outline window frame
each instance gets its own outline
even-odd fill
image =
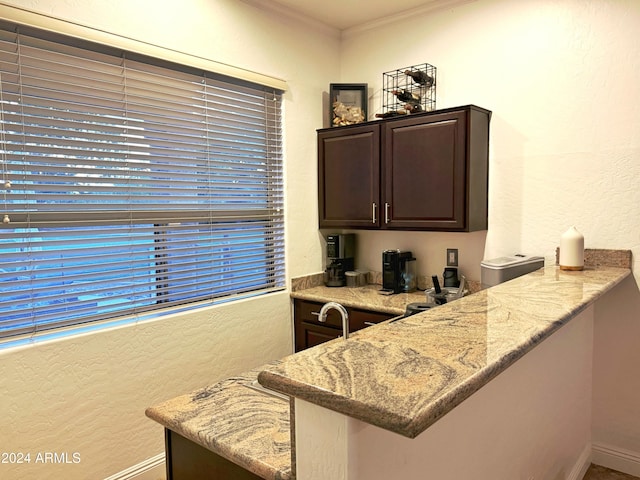
[[[224,302],[237,298],[243,298],[249,295],[258,295],[284,289],[284,215],[282,203],[278,207],[281,225],[280,240],[281,244],[276,255],[282,256],[279,260],[277,280],[273,287],[246,292],[237,291],[230,296],[214,297],[208,300],[197,299],[191,302],[163,305],[164,311],[182,310],[213,303]],[[134,221],[138,218],[148,218],[148,212],[141,210],[127,211],[127,218],[120,218],[121,212],[115,211],[74,212],[74,223],[84,218],[99,225],[116,225]],[[10,213],[12,224],[37,225],[44,225],[48,222],[55,221],[59,227],[65,224],[65,220],[60,220],[60,211],[48,212],[34,212]],[[184,54],[176,55],[176,52],[167,51],[169,59],[161,58],[153,58],[139,52],[139,50],[148,50],[149,45],[139,44],[145,48],[127,52],[128,57],[135,61],[144,62],[160,67],[176,67],[175,58],[185,58]],[[88,40],[65,36],[49,28],[44,36],[48,38],[64,39],[70,45],[76,47],[89,41],[97,52],[112,54],[122,49],[95,43],[95,37]],[[114,318],[103,318],[96,320],[90,320],[90,323],[111,322],[128,318],[137,319],[150,315],[156,316],[160,310],[155,309],[149,314],[148,309],[143,308],[139,310],[125,313]],[[225,75],[209,71],[209,75],[214,75],[217,80],[229,81],[239,87],[251,86],[255,88],[256,84],[250,81],[246,77],[256,80],[256,76],[251,72],[240,79],[231,79]],[[200,71],[202,64],[214,68],[217,63],[195,58],[186,65],[181,65],[179,69],[184,72],[189,73]],[[259,79],[267,78],[269,85],[263,85],[259,87],[277,93],[281,101],[282,90],[274,89],[273,84],[282,85],[281,81],[256,74]],[[17,331],[12,335],[35,335],[42,331],[39,327],[39,323],[34,321],[33,328]],[[68,322],[60,321],[51,324],[54,329],[87,324],[83,321],[72,321]],[[238,211],[233,209],[226,211],[220,210],[215,213],[227,221],[238,215]],[[30,33],[42,27],[22,24],[19,28],[24,29]],[[168,215],[167,225],[177,217],[175,211]],[[282,169],[282,144],[279,148],[280,165],[278,168]],[[281,184],[276,194],[282,197],[284,188]],[[164,216],[155,212],[154,222],[159,220]],[[187,216],[194,211],[186,209],[180,213]],[[154,52],[161,51],[160,47],[153,47]],[[220,221],[210,218],[208,222],[213,223]],[[159,231],[163,224],[159,222],[156,224]],[[87,32],[92,30],[82,27],[83,31]],[[45,326],[45,331],[50,331],[49,326]],[[281,123],[280,111],[279,107],[278,117]],[[130,40],[126,39],[125,43],[130,44]],[[247,72],[236,69],[235,72]],[[70,27],[78,28],[77,24]],[[6,6],[0,6],[1,11]],[[29,13],[32,19],[34,14]],[[62,24],[58,23],[57,28]]]

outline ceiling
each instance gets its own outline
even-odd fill
[[[272,5],[277,3],[287,11],[312,19],[339,30],[344,30],[374,22],[385,20],[391,17],[402,16],[434,9],[440,7],[465,2],[465,0],[320,0],[248,0],[252,3],[260,3],[265,7],[267,3]]]

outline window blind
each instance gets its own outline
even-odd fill
[[[281,92],[269,87],[258,86],[100,46],[24,27],[0,25],[0,83],[2,170],[5,187],[2,207],[10,220],[0,228],[0,338],[129,315],[242,294],[267,292],[284,287],[284,237],[282,164]]]

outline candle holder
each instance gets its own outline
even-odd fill
[[[575,271],[583,270],[584,266],[584,236],[572,226],[561,237],[559,256],[559,262],[560,270]]]

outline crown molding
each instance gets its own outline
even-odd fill
[[[396,14],[390,15],[342,30],[341,34],[343,38],[379,28],[415,17],[426,15],[426,14],[460,5],[477,2],[479,0],[433,0],[418,7],[403,11]]]
[[[274,1],[266,0],[240,0],[244,3],[271,14],[275,14],[281,16],[294,20],[297,24],[302,24],[322,34],[339,39],[341,36],[341,32],[338,28],[325,24],[325,23],[290,9]]]

